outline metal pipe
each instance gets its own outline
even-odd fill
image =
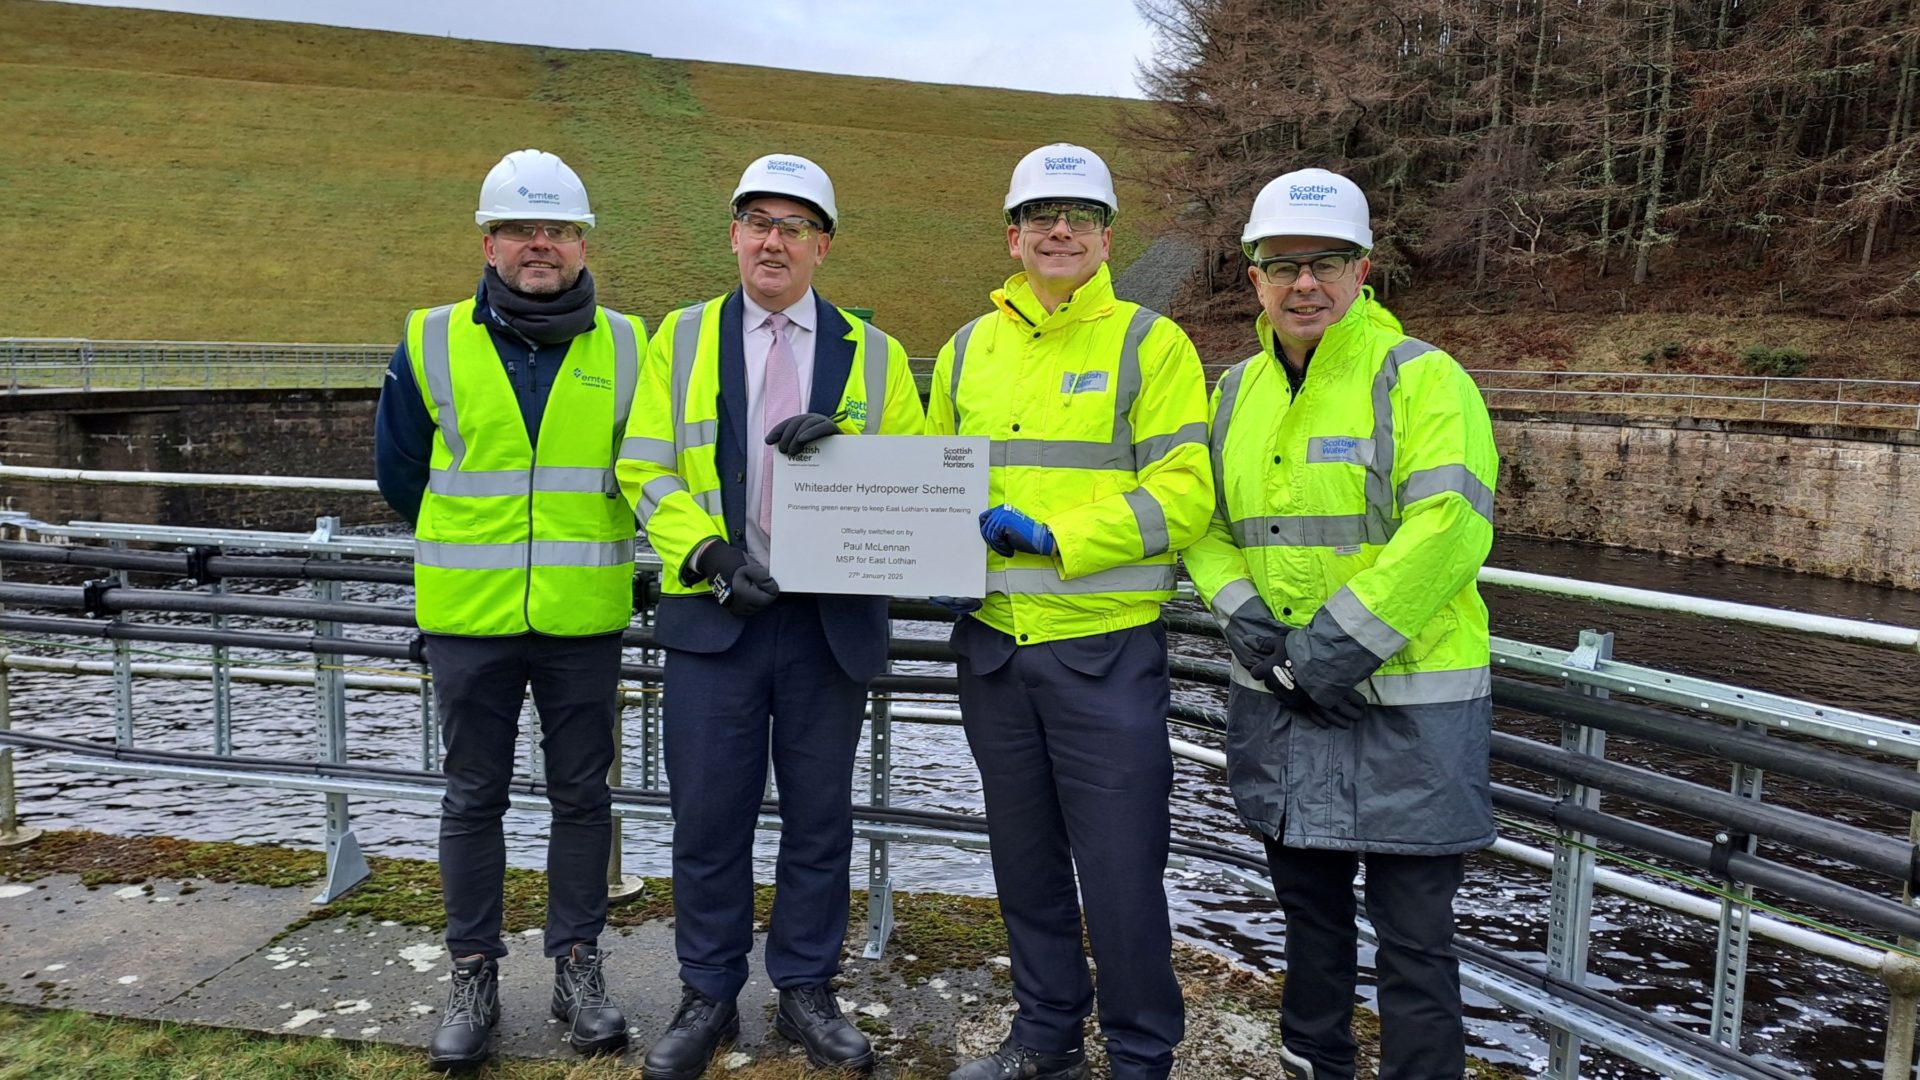
[[[368,494],[379,494],[376,481],[335,478],[98,470],[0,465],[0,476],[14,479],[91,484],[130,484],[170,487],[269,489]]]

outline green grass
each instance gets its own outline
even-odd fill
[[[482,262],[470,212],[482,177],[504,151],[530,145],[559,152],[584,175],[601,222],[588,247],[604,303],[656,320],[669,307],[725,291],[736,275],[725,241],[727,196],[747,160],[774,149],[811,155],[834,176],[845,225],[816,283],[839,303],[867,307],[916,354],[931,353],[957,325],[986,309],[986,294],[1010,272],[998,210],[1010,169],[1021,154],[1044,140],[1083,141],[1128,170],[1114,127],[1131,102],[658,59],[637,54],[521,47],[368,31],[19,0],[0,0],[0,126],[9,136],[0,182],[16,249],[33,256],[0,323],[0,336],[339,341],[392,341],[406,310],[470,292]],[[1114,264],[1122,266],[1144,247],[1146,191],[1123,183]]]

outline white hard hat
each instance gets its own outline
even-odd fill
[[[836,227],[838,215],[833,186],[827,172],[808,158],[789,154],[770,154],[754,160],[744,171],[730,202],[736,212],[743,201],[752,196],[763,195],[787,197],[811,205],[823,215],[826,231],[831,235]]]
[[[1343,176],[1318,167],[1286,173],[1269,182],[1256,197],[1241,239],[1249,258],[1260,239],[1278,236],[1322,237],[1347,241],[1364,249],[1373,248],[1368,202],[1356,183]]]
[[[595,225],[586,190],[578,175],[556,155],[530,148],[509,153],[492,168],[483,182],[475,215],[476,224],[484,229],[493,222],[517,220],[543,220],[576,222],[589,229]]]
[[[1010,214],[1022,204],[1043,200],[1068,199],[1100,204],[1107,208],[1111,217],[1117,215],[1119,209],[1109,168],[1099,155],[1083,147],[1066,143],[1056,143],[1040,147],[1027,154],[1014,168],[1003,209]]]

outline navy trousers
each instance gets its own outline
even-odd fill
[[[449,953],[457,958],[477,953],[496,958],[508,953],[501,936],[505,851],[502,817],[508,806],[521,707],[530,683],[539,717],[552,819],[548,840],[548,910],[543,951],[547,957],[564,956],[575,943],[595,943],[604,926],[608,899],[606,875],[611,845],[611,800],[606,778],[613,759],[621,642],[617,633],[587,637],[554,637],[536,634],[490,638],[426,635],[425,656],[433,677],[436,706],[442,729],[447,787],[442,802],[439,854]]]
[[[1165,633],[1158,623],[1103,635],[1025,646],[973,619],[962,619],[954,634],[964,728],[981,774],[997,892],[1008,933],[1017,1012],[1011,1033],[1020,1044],[1050,1054],[1079,1048],[1095,996],[1082,948],[1082,912],[1098,973],[1100,1019],[1115,1080],[1162,1080],[1171,1069],[1174,1047],[1184,1035],[1184,1004],[1171,964],[1171,933],[1163,878],[1168,856],[1172,767],[1166,724],[1169,696]]]
[[[823,984],[837,974],[847,924],[852,836],[851,775],[863,719],[866,686],[846,676],[825,639],[813,597],[789,594],[749,620],[733,646],[720,653],[667,651],[664,708],[664,747],[674,821],[673,864],[676,945],[682,982],[716,1000],[732,1001],[745,983],[752,938],[754,892],[752,849],[771,747],[782,824],[775,873],[775,898],[764,955],[768,976],[779,989]]]
[[[1464,857],[1366,853],[1365,894],[1367,911],[1379,939],[1376,964],[1381,1036],[1380,1080],[1431,1080],[1461,1077],[1464,1072],[1464,1033],[1457,957],[1453,949],[1453,900],[1464,873]],[[1284,1044],[1314,1065],[1318,1080],[1353,1080],[1356,1052],[1351,1026],[1356,982],[1357,949],[1356,906],[1353,883],[1361,853],[1288,848],[1268,838],[1266,848],[1276,895],[1286,919],[1286,976],[1282,1001],[1282,1029]]]

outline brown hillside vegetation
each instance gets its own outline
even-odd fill
[[[318,26],[15,0],[0,0],[0,126],[10,141],[0,172],[16,243],[38,260],[0,319],[0,335],[232,340],[393,341],[407,309],[471,293],[482,261],[471,215],[481,179],[503,152],[529,145],[561,153],[586,179],[600,223],[588,250],[604,303],[655,320],[669,308],[727,290],[738,273],[726,246],[727,198],[745,163],[775,149],[815,157],[835,178],[844,225],[817,283],[839,303],[875,309],[878,323],[923,355],[988,305],[987,293],[1009,274],[1000,207],[1011,166],[1031,147],[1052,139],[1084,142],[1132,172],[1140,169],[1115,134],[1117,120],[1143,103],[660,59],[640,54],[525,47]],[[1123,264],[1141,250],[1151,202],[1143,186],[1124,183],[1115,259]]]

